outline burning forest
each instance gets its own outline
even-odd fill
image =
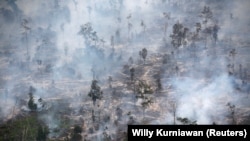
[[[90,0],[47,0],[43,1],[21,0],[1,0],[0,5],[0,64],[0,141],[12,140],[31,141],[35,140],[40,141],[114,141],[127,140],[127,124],[206,125],[235,125],[250,124],[250,36],[250,19],[248,15],[250,2],[246,0],[235,1],[231,0],[203,0],[199,1],[191,0],[176,1],[172,0]]]

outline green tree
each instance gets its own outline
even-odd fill
[[[71,137],[70,141],[82,141],[82,134],[81,136],[82,131],[82,127],[78,126],[80,125],[75,125],[74,128],[72,135],[71,133]]]
[[[48,127],[44,126],[43,126],[39,124],[37,131],[37,138],[36,136],[37,141],[46,141],[47,137],[48,133],[49,135],[49,131]]]
[[[95,105],[97,99],[100,99],[98,100],[102,99],[103,95],[103,91],[102,93],[100,86],[99,87],[97,83],[99,82],[97,80],[93,80],[91,86],[90,93],[89,91],[88,96],[92,98],[93,102],[93,105]]]
[[[0,125],[0,141],[43,141],[47,140],[44,138],[47,137],[48,133],[48,129],[46,125],[39,119],[37,114],[28,114],[28,115],[17,117],[19,118],[13,118],[9,121],[11,122],[5,122]],[[41,140],[44,139],[46,140]]]
[[[37,105],[34,101],[33,93],[31,92],[29,92],[29,96],[28,107],[31,111],[36,111],[37,109]]]
[[[78,125],[75,125],[74,128],[74,133],[82,133],[82,127]]]

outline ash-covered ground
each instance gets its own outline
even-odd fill
[[[250,27],[249,8],[250,4],[248,0],[235,1],[231,0],[204,0],[200,1],[190,0],[177,1],[171,0],[89,0],[49,0],[43,1],[21,0],[2,0],[0,4],[0,62],[0,122],[2,126],[0,132],[6,134],[0,139],[8,140],[7,128],[11,121],[17,121],[30,116],[35,116],[49,131],[43,139],[48,140],[121,140],[126,139],[127,124],[216,124],[220,125],[229,124],[250,124],[250,104],[249,100],[250,90]],[[24,130],[15,136],[11,136],[11,139],[32,140],[39,138],[39,128],[33,127],[36,132],[29,138],[28,131],[32,129],[25,126]]]

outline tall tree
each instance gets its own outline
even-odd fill
[[[171,43],[173,46],[173,47],[177,48],[181,46],[182,45],[186,45],[186,41],[185,40],[187,37],[187,33],[189,29],[183,26],[181,23],[177,22],[177,23],[173,25],[173,30],[171,35],[170,36],[172,39]]]
[[[234,105],[229,102],[228,104],[227,102],[228,109],[229,107],[230,114],[232,121],[231,125],[232,124],[236,124],[236,120],[235,109],[235,105]]]
[[[201,25],[200,21],[199,23],[198,21],[195,25],[195,30],[191,35],[191,47],[193,47],[193,55],[194,61],[195,61],[197,57],[196,54],[196,40],[197,42],[200,37]]]
[[[130,70],[130,76],[132,82],[134,79],[134,75],[135,69],[132,67]]]
[[[128,40],[130,40],[130,33],[133,26],[132,23],[129,22],[128,25]]]
[[[116,107],[116,112],[117,120],[121,120],[122,119],[123,111],[119,106],[117,109]]]
[[[26,48],[26,52],[27,58],[25,59],[29,60],[30,58],[29,52],[28,41],[28,33],[31,29],[28,25],[29,23],[27,19],[23,19],[23,22],[22,20],[21,25],[24,30],[23,35],[24,33],[25,38]]]
[[[203,23],[205,24],[205,27],[209,21],[213,16],[213,15],[212,11],[211,11],[209,6],[204,6],[204,7],[200,15],[200,17],[204,18],[203,19]]]
[[[162,63],[165,64],[170,63],[170,55],[168,54],[164,54],[163,56]]]
[[[81,135],[82,131],[82,127],[78,125],[75,125],[74,128],[72,135],[71,133],[71,137],[70,141],[82,141],[82,136]]]
[[[131,58],[130,56],[128,61],[130,65],[133,65],[134,61],[132,57]]]
[[[143,122],[145,118],[145,112],[146,108],[150,106],[150,104],[154,103],[153,102],[152,98],[146,97],[146,96],[143,98],[143,102],[141,103],[143,110]]]
[[[215,42],[215,45],[218,39],[218,32],[220,28],[216,23],[213,27],[213,38]]]
[[[235,59],[236,53],[237,55],[236,49],[232,49],[229,53],[229,57],[231,57],[232,58],[231,63],[229,66],[231,66],[232,70],[232,73],[234,73]]]
[[[167,106],[172,114],[173,114],[173,123],[175,126],[176,122],[176,116],[177,108],[177,104],[176,100],[171,100],[168,102],[168,106]]]
[[[91,6],[87,6],[89,18],[90,20],[91,18],[92,7]]]
[[[144,65],[145,64],[145,60],[147,56],[147,49],[145,48],[143,48],[141,54],[144,61]]]
[[[96,77],[96,70],[94,65],[91,69],[92,74],[93,78],[93,81]]]
[[[142,27],[143,35],[143,39],[145,42],[145,37],[146,37],[145,33],[146,29],[146,25],[144,21],[142,19],[140,25]]]
[[[142,58],[142,51],[140,49],[139,54],[139,62],[141,62]]]
[[[197,22],[199,23],[196,23],[195,28],[196,26],[196,32],[198,35],[201,30],[201,23]]]
[[[110,43],[113,50],[114,48],[114,36],[112,34],[110,41]]]
[[[144,122],[145,115],[145,111],[148,106],[153,103],[152,98],[150,98],[147,96],[145,95],[148,94],[152,94],[153,92],[153,88],[152,90],[151,85],[147,84],[148,83],[142,80],[140,80],[139,79],[138,84],[136,88],[137,94],[138,94],[140,95],[136,96],[138,98],[142,98],[142,103],[141,103],[143,110],[143,120]]]
[[[100,40],[98,36],[96,31],[93,30],[92,25],[89,21],[88,23],[87,23],[83,25],[81,25],[80,29],[81,30],[77,33],[83,36],[85,40],[85,44],[88,46],[96,47],[97,49],[97,43],[101,41]]]
[[[242,81],[243,79],[243,71],[242,66],[243,65],[239,64],[239,69],[238,74],[239,72],[239,77]]]
[[[101,59],[104,59],[105,56],[103,48],[102,49],[101,45],[104,46],[104,42],[105,42],[104,40],[98,37],[97,32],[93,30],[92,25],[92,24],[88,22],[89,23],[87,23],[83,25],[81,25],[80,30],[78,33],[79,35],[83,36],[86,46],[86,50],[88,55],[93,53]]]
[[[91,86],[91,88],[88,94],[88,96],[92,98],[93,104],[94,106],[95,104],[97,99],[100,99],[98,100],[102,99],[103,95],[103,93],[100,87],[100,85],[99,87],[97,83],[99,82],[97,80],[93,80]]]
[[[37,105],[34,101],[33,93],[31,92],[29,92],[29,96],[28,107],[31,111],[36,111],[37,109]]]
[[[116,43],[120,43],[120,39],[121,37],[120,36],[121,32],[120,34],[120,29],[118,28],[115,33],[116,41]]]
[[[158,91],[162,90],[161,78],[157,78],[156,81],[157,86],[157,90],[160,90]]]
[[[109,88],[112,88],[112,82],[113,80],[111,76],[109,76],[108,79],[109,84]]]
[[[164,39],[166,36],[168,26],[168,22],[167,22],[170,18],[170,13],[163,12],[163,15],[165,19],[164,28]]]
[[[132,28],[132,22],[131,24],[130,20],[132,16],[131,12],[126,18],[127,18],[128,22],[128,42],[130,38],[130,32]]]
[[[48,133],[49,135],[49,131],[48,127],[40,125],[38,125],[38,127],[37,131],[38,129],[37,134],[37,138],[36,136],[37,141],[46,141],[47,139]]]
[[[201,17],[203,21],[202,21],[205,26],[204,28],[205,38],[205,49],[207,46],[207,37],[210,32],[210,28],[208,27],[207,26],[207,25],[211,19],[212,19],[213,15],[212,11],[211,11],[209,6],[204,6],[203,10],[201,12],[200,17]]]

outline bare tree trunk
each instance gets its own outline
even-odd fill
[[[174,116],[174,125],[176,125],[176,111],[173,112]]]
[[[135,87],[135,81],[133,84],[134,89],[133,87],[133,89],[135,97],[134,100],[134,106],[135,108],[133,109],[136,109],[136,95],[135,90],[136,92]]]
[[[25,126],[23,130],[22,129],[21,141],[24,141],[25,131]]]
[[[207,47],[207,33],[205,31],[205,50]],[[205,30],[207,30],[207,23],[205,23]],[[207,19],[204,20],[207,21]]]
[[[145,107],[143,107],[143,123],[145,120]]]
[[[144,105],[145,103],[144,104],[145,100],[145,96],[143,95],[142,99],[143,97],[143,106],[142,104],[143,112],[143,123],[145,120],[145,113],[146,105]]]
[[[164,28],[164,38],[166,38],[167,27],[168,25],[169,24],[165,23]]]
[[[28,140],[26,139],[28,127],[27,127],[25,128],[24,129],[24,139],[23,137],[24,141]],[[28,124],[27,126],[29,126]]]
[[[207,35],[204,36],[206,36],[205,39],[205,50],[207,47]]]
[[[15,108],[17,103],[17,99],[16,97],[16,101],[12,111],[12,115],[11,118],[13,118],[15,112]]]
[[[25,35],[26,49],[27,59],[26,57],[27,64],[26,69],[28,70],[30,66],[29,61],[30,63],[30,56],[29,52],[28,39],[28,33],[27,35],[28,30],[27,32],[26,30]]]
[[[25,38],[26,46],[26,50],[27,58],[26,58],[28,62],[30,59],[29,50],[28,43],[28,39],[27,30],[25,33]]]
[[[177,106],[175,101],[172,101],[170,105],[172,107],[173,117],[173,124],[176,125],[176,114]]]

